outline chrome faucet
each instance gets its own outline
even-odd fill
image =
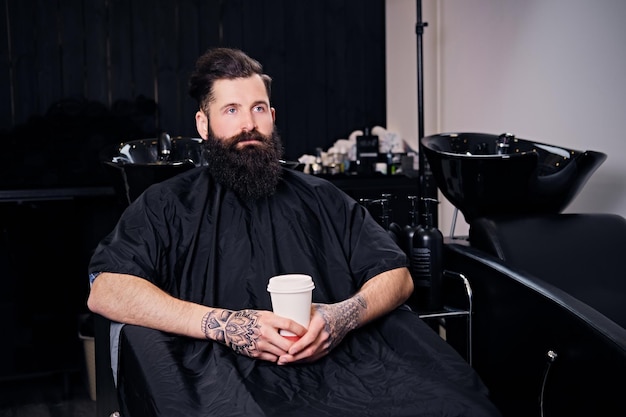
[[[509,153],[508,150],[510,143],[511,142],[515,139],[515,135],[510,133],[504,133],[500,135],[496,141],[496,154],[500,155]]]
[[[158,156],[160,161],[165,161],[169,160],[171,152],[172,143],[170,135],[166,132],[162,132],[158,137]]]

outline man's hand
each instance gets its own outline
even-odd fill
[[[300,339],[291,346],[287,354],[279,357],[278,361],[279,365],[295,362],[311,362],[317,360],[326,355],[341,342],[347,333],[360,326],[362,313],[367,307],[365,300],[359,294],[342,302],[333,304],[314,304],[312,308],[314,312],[307,331]]]
[[[281,355],[286,355],[293,342],[283,337],[278,333],[279,329],[285,329],[297,334],[304,334],[307,329],[291,320],[280,317],[271,312],[249,309],[237,311],[222,309],[212,309],[203,316],[202,323],[202,330],[207,339],[214,340],[230,347],[239,354],[254,358],[276,362]]]

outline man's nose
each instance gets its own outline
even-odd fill
[[[253,131],[256,127],[256,123],[253,112],[245,112],[242,121],[242,130],[248,132]]]

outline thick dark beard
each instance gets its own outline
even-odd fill
[[[255,200],[273,195],[275,192],[282,172],[280,162],[283,151],[281,141],[275,128],[270,136],[263,135],[256,131],[242,133],[230,138],[217,138],[209,128],[208,138],[204,143],[205,158],[208,162],[208,170],[214,177],[216,181],[232,190],[243,200]],[[262,144],[248,145],[241,149],[237,149],[237,144],[249,140],[259,140]]]

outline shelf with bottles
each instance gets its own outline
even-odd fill
[[[365,178],[384,176],[404,176],[413,178],[418,176],[418,171],[415,167],[416,156],[411,153],[398,153],[390,154],[378,153],[375,157],[365,158],[361,160],[348,160],[345,154],[323,154],[323,156],[316,157],[315,161],[309,164],[305,164],[303,171],[309,174],[319,176],[334,176],[367,177]]]

